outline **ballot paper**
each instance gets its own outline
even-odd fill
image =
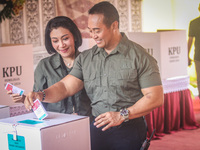
[[[12,93],[16,94],[20,94],[20,96],[23,95],[24,91],[24,90],[17,87],[9,83],[7,83],[5,87],[6,90],[9,91],[10,91],[11,89]]]
[[[48,115],[45,109],[42,104],[39,100],[40,99],[36,99],[33,103],[33,104],[32,108],[35,114],[39,120],[42,120],[48,116]]]

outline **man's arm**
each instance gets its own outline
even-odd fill
[[[149,113],[154,109],[160,106],[164,103],[164,98],[163,89],[161,85],[159,86],[155,86],[143,89],[142,88],[143,97],[133,105],[131,107],[127,108],[129,111],[129,119],[132,119],[147,115]],[[120,114],[119,112],[107,112],[105,113],[100,115],[95,119],[95,123],[94,124],[97,128],[102,126],[106,125],[102,130],[104,131],[113,126],[117,126],[121,124],[124,120],[124,119]]]
[[[45,100],[42,102],[55,103],[65,98],[73,95],[79,91],[83,88],[83,81],[71,75],[68,75],[60,81],[56,83],[43,91],[45,91]],[[26,97],[26,98],[24,102],[25,106],[27,110],[31,110],[33,105],[33,101],[36,99],[39,99],[41,102],[43,98],[43,93],[41,92],[30,92]]]
[[[162,86],[153,86],[155,87],[151,87],[143,89],[142,88],[142,92],[144,96],[132,106],[128,108],[130,112],[129,117],[129,119],[132,119],[147,115],[148,114],[154,109],[162,105],[163,105],[164,101],[164,97],[163,90]]]
[[[188,66],[191,65],[191,59],[189,58],[189,54],[191,49],[192,43],[193,45],[193,40],[194,38],[190,36],[189,35],[188,44]]]

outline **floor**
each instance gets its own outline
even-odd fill
[[[175,132],[171,134],[166,134],[160,139],[151,141],[150,146],[148,150],[200,150],[200,128],[192,130],[183,130]],[[193,102],[195,117],[197,122],[200,123],[200,99],[194,99]]]

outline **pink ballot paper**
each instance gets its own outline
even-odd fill
[[[20,97],[24,92],[24,90],[17,87],[9,83],[7,83],[5,87],[5,88],[8,92],[10,90],[13,92],[11,93],[18,94],[16,93],[20,94]]]
[[[46,111],[41,102],[37,99],[33,102],[34,104],[32,108],[35,114],[39,120],[42,120],[48,116],[48,115]]]

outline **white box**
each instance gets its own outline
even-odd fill
[[[187,40],[186,31],[184,30],[175,30],[173,31],[166,31],[153,33],[137,32],[129,32],[128,35],[129,39],[139,44],[145,48],[150,55],[151,55],[157,60],[161,75],[161,79],[165,79],[178,76],[185,76],[187,75],[188,57],[187,44]]]
[[[32,113],[22,115],[8,118],[4,119],[0,119],[0,137],[1,147],[3,150],[7,150],[13,148],[13,150],[20,148],[19,150],[77,150],[91,150],[90,140],[89,117],[83,116],[64,114],[58,113],[48,112],[49,116],[43,120],[37,120],[35,115]],[[13,140],[12,137],[17,131],[17,141]],[[23,124],[21,121],[27,122]]]
[[[1,119],[5,118],[10,117],[10,111],[9,106],[4,105],[0,105],[0,119]]]

